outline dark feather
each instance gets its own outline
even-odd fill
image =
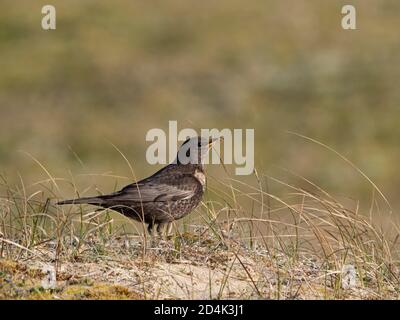
[[[191,212],[200,202],[203,195],[205,180],[202,164],[182,164],[178,162],[170,165],[163,168],[151,176],[140,181],[128,185],[119,191],[111,194],[94,197],[81,198],[62,201],[57,204],[61,205],[74,204],[89,204],[111,209],[119,212],[136,220],[144,221],[151,226],[155,224],[160,224],[179,219]]]

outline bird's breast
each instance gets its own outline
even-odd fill
[[[203,189],[204,189],[206,182],[206,178],[205,174],[201,171],[200,170],[196,170],[194,174],[194,176],[200,183],[203,187]]]

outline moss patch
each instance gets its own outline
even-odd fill
[[[32,270],[13,261],[0,259],[0,299],[17,299],[38,300],[61,299],[89,299],[104,300],[125,299],[134,300],[144,298],[139,294],[131,291],[127,288],[123,286],[103,283],[89,282],[84,279],[79,282],[70,283],[68,280],[58,284],[57,288],[53,289],[44,289],[41,285],[41,279],[44,275],[38,270]]]

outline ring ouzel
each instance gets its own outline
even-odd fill
[[[111,194],[92,197],[74,199],[58,202],[58,205],[77,204],[88,204],[111,209],[135,220],[143,222],[148,224],[148,230],[151,235],[154,227],[157,226],[157,232],[161,233],[167,223],[172,228],[171,222],[180,219],[188,214],[197,207],[201,200],[205,189],[206,179],[204,169],[204,160],[211,146],[219,138],[207,138],[199,136],[190,138],[183,143],[179,149],[176,160],[149,177],[134,183],[128,185],[119,191]]]

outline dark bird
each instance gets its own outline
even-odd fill
[[[148,230],[151,235],[153,230],[157,225],[157,232],[161,233],[167,224],[171,227],[174,220],[180,219],[188,214],[197,207],[201,200],[205,189],[206,180],[204,168],[204,160],[211,146],[217,139],[199,137],[188,138],[179,149],[176,160],[149,177],[134,183],[128,185],[119,191],[111,194],[92,197],[74,199],[58,202],[58,205],[77,204],[88,204],[111,209],[135,220],[143,222],[148,224]]]

